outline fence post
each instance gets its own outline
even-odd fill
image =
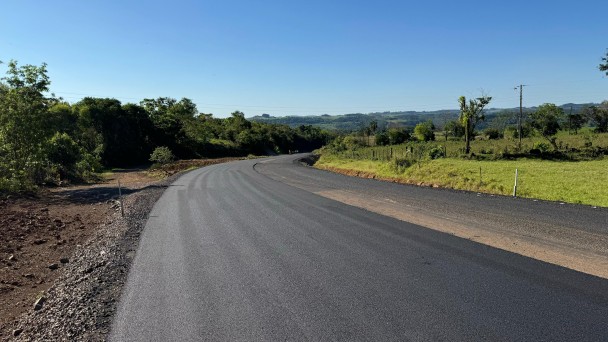
[[[516,197],[517,195],[517,188],[518,174],[518,170],[516,167],[515,174],[515,182],[513,192],[513,197]]]

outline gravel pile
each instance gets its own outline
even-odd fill
[[[148,214],[167,186],[180,176],[175,175],[163,181],[152,184],[136,191],[124,198],[125,218],[121,217],[119,210],[110,215],[85,244],[76,246],[73,255],[65,266],[63,273],[48,291],[39,294],[38,299],[32,303],[32,310],[22,317],[19,324],[12,332],[11,341],[104,341],[111,328],[112,321],[128,271],[138,245],[140,235],[146,223]]]

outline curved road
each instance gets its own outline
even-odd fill
[[[289,340],[360,340],[439,341],[492,340],[601,341],[608,337],[608,280],[581,273],[398,220],[323,197],[313,193],[335,184],[347,187],[390,187],[425,200],[448,198],[456,202],[473,202],[478,198],[463,193],[421,189],[342,176],[301,166],[294,162],[296,155],[259,160],[242,161],[210,166],[187,173],[166,190],[150,214],[119,305],[110,337],[112,341]],[[540,204],[555,212],[541,215],[558,218],[560,212],[592,210],[579,207]],[[601,230],[607,211],[599,211],[589,221],[590,231]],[[514,205],[505,198],[485,199],[489,206]]]

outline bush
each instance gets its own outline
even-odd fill
[[[392,145],[402,144],[404,142],[410,139],[410,135],[408,131],[406,129],[400,128],[392,128],[388,130],[388,134],[389,142]]]
[[[384,132],[379,132],[381,133],[377,133],[375,137],[375,141],[376,145],[383,146],[389,145],[390,142],[388,134]]]
[[[172,152],[169,148],[165,146],[160,146],[162,147],[157,147],[152,153],[150,157],[150,161],[154,162],[161,165],[166,164],[174,160],[174,156]]]
[[[430,159],[436,159],[445,157],[445,152],[443,147],[442,146],[438,146],[433,148],[428,151],[428,155]]]
[[[390,165],[393,170],[399,173],[403,173],[406,169],[412,165],[412,161],[409,160],[405,158],[394,158],[391,164]]]
[[[61,179],[71,179],[78,178],[77,162],[79,162],[82,157],[80,149],[78,145],[68,134],[58,132],[48,141],[47,148],[47,155],[50,162],[56,166],[46,171],[52,174],[58,172]]]
[[[497,129],[495,128],[489,128],[485,130],[485,134],[489,140],[495,140],[499,139],[503,137],[502,133]]]

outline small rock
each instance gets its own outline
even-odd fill
[[[13,331],[13,335],[14,337],[18,337],[23,331],[23,329],[16,329],[14,330]]]
[[[41,208],[40,211],[43,212],[48,212],[49,209],[45,207],[46,208]]]
[[[22,276],[28,279],[33,279],[35,276],[33,274],[27,273],[29,274],[25,274]]]
[[[55,263],[52,264],[47,267],[52,270],[55,270],[59,268],[59,265]]]
[[[8,259],[10,261],[16,261],[16,259],[14,255],[12,254],[11,254]]]
[[[34,310],[38,311],[38,310],[42,309],[43,306],[46,299],[43,295],[36,300],[36,301],[34,305]]]
[[[62,264],[66,264],[69,263],[69,259],[64,257],[65,258],[61,258],[60,261]]]
[[[36,239],[34,242],[35,245],[39,245],[43,244],[47,242],[47,240],[43,239]]]

